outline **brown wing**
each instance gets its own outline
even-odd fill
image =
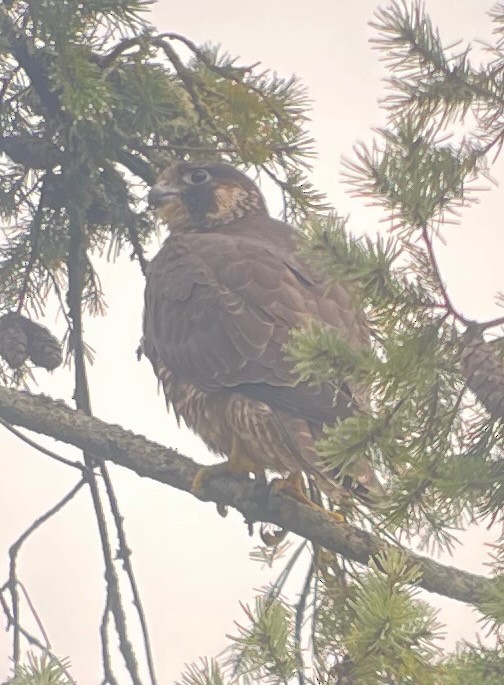
[[[147,283],[144,328],[145,351],[155,366],[160,360],[178,380],[192,384],[205,392],[213,393],[228,388],[291,414],[319,424],[350,415],[349,394],[343,393],[335,408],[333,401],[333,390],[329,387],[316,388],[297,382],[291,374],[291,364],[285,358],[283,346],[287,341],[289,330],[315,318],[335,327],[352,345],[367,345],[367,335],[360,314],[343,288],[337,286],[325,293],[324,286],[296,256],[291,249],[245,237],[214,233],[187,233],[169,238],[151,264]]]

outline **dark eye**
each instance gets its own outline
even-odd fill
[[[183,177],[184,181],[190,184],[197,185],[202,184],[206,182],[210,179],[210,175],[205,169],[201,168],[197,168],[187,173]]]

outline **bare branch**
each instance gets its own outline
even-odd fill
[[[65,496],[46,512],[35,520],[29,527],[11,546],[9,550],[10,563],[9,566],[9,577],[5,584],[0,588],[0,594],[8,590],[11,596],[12,612],[11,622],[13,627],[13,661],[15,666],[19,665],[20,653],[20,646],[21,624],[19,612],[19,603],[18,588],[19,582],[17,576],[17,556],[23,544],[33,533],[38,528],[44,523],[55,515],[59,511],[74,497],[84,484],[86,482],[81,479]]]
[[[55,663],[59,664],[71,685],[76,685],[75,681],[70,674],[63,663],[51,650],[48,644],[44,645],[41,641],[24,628],[25,627],[19,626],[20,634],[26,639],[29,644],[34,646],[41,650],[45,654],[49,656]],[[0,605],[7,618],[8,624],[13,624],[13,617],[9,607],[1,591],[0,592]],[[4,685],[8,685],[11,681],[1,684]]]
[[[295,627],[294,636],[297,667],[297,677],[299,685],[306,685],[306,681],[304,675],[305,670],[303,657],[301,640],[308,598],[312,587],[312,583],[315,575],[315,564],[312,558],[298,602],[295,608]]]
[[[93,452],[83,449],[84,462],[90,471],[88,481],[100,538],[105,568],[106,592],[106,604],[101,633],[107,644],[102,645],[104,655],[108,653],[108,636],[106,628],[106,615],[109,611],[113,616],[119,640],[120,650],[134,685],[141,685],[137,659],[128,636],[127,622],[119,587],[119,581],[114,564],[110,538],[96,477],[92,469],[95,460]],[[82,321],[82,303],[87,256],[86,252],[83,229],[75,217],[70,226],[70,239],[68,257],[68,299],[69,313],[72,324],[71,333],[71,341],[74,354],[75,376],[75,390],[74,395],[77,409],[90,416],[92,415],[85,361],[85,352]],[[112,484],[105,465],[102,461],[99,466],[100,473],[107,483],[107,492],[113,510],[115,523],[119,523],[120,532],[125,545],[124,532]],[[104,663],[105,672],[109,667],[109,663]],[[110,679],[110,673],[105,676]]]
[[[64,156],[60,149],[54,144],[45,140],[40,136],[36,135],[25,135],[14,136],[4,135],[0,136],[0,151],[5,153],[14,163],[23,165],[25,168],[48,170],[53,168],[64,160]]]
[[[461,314],[457,311],[452,303],[443,280],[441,274],[437,259],[434,250],[431,237],[427,225],[422,226],[422,237],[426,246],[427,252],[433,273],[438,285],[444,305],[448,313],[452,315],[457,320],[467,326],[471,323]]]
[[[130,559],[131,553],[127,543],[123,523],[123,518],[120,512],[117,500],[108,471],[104,467],[101,471],[116,528],[119,544],[119,549],[117,554],[117,558],[121,559],[130,584],[133,596],[133,601],[139,618],[142,636],[149,674],[152,685],[156,685],[157,681],[155,671],[146,618],[132,565]]]
[[[213,120],[206,106],[201,99],[200,94],[195,84],[195,75],[185,66],[177,53],[171,45],[160,37],[154,37],[151,41],[153,45],[161,49],[173,66],[177,75],[186,89],[190,97],[195,110],[199,117],[201,122],[213,123]]]
[[[121,149],[116,151],[116,158],[118,162],[129,170],[133,174],[140,178],[148,185],[153,185],[156,180],[156,174],[151,165],[138,155],[131,152],[125,149]]]
[[[42,433],[90,452],[97,457],[123,466],[143,477],[148,477],[189,493],[200,465],[175,450],[153,443],[118,426],[108,424],[71,409],[65,404],[40,395],[36,396],[12,389],[0,388],[0,416],[11,423]],[[391,549],[391,545],[365,531],[344,523],[335,525],[334,520],[290,498],[272,494],[263,484],[216,475],[206,480],[198,499],[232,507],[241,512],[249,523],[267,521],[289,530],[353,561],[365,564],[380,551]],[[426,557],[407,551],[409,563],[418,565],[423,575],[419,585],[425,589],[460,601],[477,605],[485,594],[491,590],[494,580],[443,565]]]
[[[102,652],[102,659],[104,674],[102,685],[120,685],[113,672],[109,648],[108,627],[109,618],[111,611],[111,601],[110,594],[107,593],[105,605],[100,626],[100,632]]]
[[[120,56],[128,50],[134,47],[139,47],[142,43],[142,39],[145,43],[145,38],[142,36],[123,39],[107,53],[100,57],[96,57],[95,59],[100,68],[105,70],[110,68],[119,56]]]

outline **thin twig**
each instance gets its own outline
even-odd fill
[[[478,156],[483,156],[487,154],[495,145],[496,147],[495,154],[493,158],[492,163],[496,163],[495,162],[499,156],[501,151],[504,144],[504,130],[492,139],[482,148],[478,152]],[[481,127],[484,128],[484,126]]]
[[[25,586],[18,578],[17,583],[21,590],[32,614],[45,641],[46,646],[47,650],[51,648],[51,646],[48,635],[45,629],[38,613],[35,608],[33,603]]]
[[[17,590],[18,583],[16,566],[18,553],[26,539],[38,528],[53,516],[60,510],[72,499],[85,483],[83,478],[59,501],[50,509],[34,521],[17,540],[13,543],[9,549],[9,556],[10,560],[9,569],[9,577],[5,584],[0,589],[0,593],[8,589],[11,595],[12,609],[13,641],[13,660],[15,667],[19,664],[20,652],[20,637],[19,598]]]
[[[123,518],[120,513],[117,500],[108,471],[103,469],[102,474],[117,532],[119,544],[118,558],[122,560],[124,569],[128,578],[132,591],[134,604],[139,618],[146,657],[150,678],[153,685],[157,684],[154,665],[147,624],[143,607],[135,576],[130,559],[131,553],[128,547],[123,522]]]
[[[310,630],[311,644],[313,654],[317,660],[320,656],[318,645],[317,625],[319,606],[318,598],[319,588],[319,573],[314,573],[313,600],[313,605]],[[313,553],[314,557],[312,563],[316,564],[316,556],[318,553],[318,547],[313,544]]]
[[[298,547],[289,560],[273,584],[268,594],[274,601],[281,593],[282,589],[297,561],[307,544],[305,539]]]
[[[117,58],[122,55],[125,51],[130,49],[133,47],[140,47],[143,36],[137,36],[125,39],[121,41],[106,54],[100,58],[96,59],[97,64],[104,70],[109,68]]]
[[[180,145],[168,143],[164,144],[149,144],[151,145],[134,144],[134,148],[140,152],[144,153],[148,153],[152,151],[171,151],[183,153],[203,153],[213,155],[217,152],[225,154],[239,154],[240,150],[238,147],[229,145],[224,146],[217,143],[213,146],[202,146]]]
[[[304,669],[304,665],[302,653],[302,638],[301,634],[304,621],[308,597],[310,592],[315,570],[315,565],[312,559],[307,573],[301,594],[295,608],[295,629],[294,634],[295,648],[297,667],[297,675],[299,685],[305,685]]]
[[[55,274],[52,270],[48,268],[46,264],[41,260],[41,264],[46,271],[51,281],[57,298],[59,303],[60,309],[64,317],[67,324],[67,329],[70,334],[72,322],[69,317],[62,292],[59,284]]]
[[[86,258],[86,254],[82,231],[77,218],[73,217],[70,227],[70,239],[67,268],[68,272],[68,301],[70,317],[72,322],[72,336],[71,340],[74,353],[75,381],[75,406],[89,416],[92,416],[85,362],[85,350],[83,338],[82,307]],[[119,639],[119,647],[134,685],[141,685],[137,661],[131,644],[128,638],[126,615],[122,604],[117,574],[115,570],[110,540],[96,477],[93,473],[88,480],[100,538],[105,567],[106,591],[106,611],[112,613]],[[93,455],[83,451],[85,464],[91,469],[94,461]],[[103,653],[108,653],[108,635],[106,630],[102,630],[102,639],[106,639],[106,644],[101,646]],[[108,479],[108,473],[105,465],[102,461],[99,466],[101,476]]]
[[[135,144],[134,148],[140,152],[147,153],[150,151],[171,151],[185,153],[204,153],[214,155],[216,152],[222,154],[241,154],[242,150],[238,146],[228,145],[219,145],[218,143],[211,147],[199,146],[179,145],[168,143],[166,144],[159,144],[143,145]],[[269,146],[268,151],[279,155],[283,154],[287,154],[295,151],[296,147],[291,145],[275,145]]]
[[[221,77],[244,86],[243,75],[251,72],[260,63],[258,62],[246,67],[233,67],[238,74],[235,74],[213,62],[195,43],[181,34],[173,33],[165,33],[154,36],[146,34],[142,36],[124,40],[119,43],[98,62],[102,68],[108,68],[115,60],[119,56],[129,49],[136,46],[141,47],[143,41],[162,49],[174,67],[177,73],[191,94],[192,82],[188,84],[186,80],[190,71],[185,67],[176,51],[169,44],[165,39],[172,41],[178,41],[184,44],[203,65]],[[260,98],[268,103],[280,123],[285,119],[259,87],[250,82],[246,82],[245,87],[257,94]]]
[[[188,68],[183,63],[177,53],[168,42],[159,37],[155,37],[151,41],[153,45],[161,49],[173,66],[177,75],[181,80],[190,96],[195,110],[202,121],[212,122],[212,119],[206,107],[202,102],[194,82],[194,76]]]
[[[250,73],[260,64],[259,62],[247,67],[233,67],[239,74],[234,74],[216,64],[192,41],[181,34],[173,33],[160,34],[160,38],[165,38],[178,41],[184,44],[206,68],[225,79],[233,82],[253,92],[263,101],[268,105],[280,124],[285,123],[285,118],[282,114],[265,94],[260,87],[254,85],[250,80],[245,82],[243,78],[244,74]]]
[[[117,162],[128,169],[132,174],[140,178],[148,185],[153,185],[156,180],[156,175],[149,163],[140,157],[125,149],[119,149],[116,154]]]
[[[88,467],[77,461],[72,461],[65,458],[48,449],[29,438],[15,428],[6,421],[0,417],[0,424],[2,425],[14,435],[30,446],[49,457],[57,461],[73,468],[79,469],[84,474],[88,473]]]
[[[482,332],[487,329],[495,327],[504,325],[504,317],[499,317],[492,320],[490,320],[486,322],[478,323],[477,328]]]
[[[10,566],[10,575],[9,579],[0,589],[2,592],[6,590],[11,582],[16,580],[16,573],[15,573],[17,557],[21,548],[24,543],[33,533],[37,529],[65,506],[78,492],[86,482],[84,478],[77,482],[75,486],[60,500],[52,507],[34,521],[9,548]]]
[[[19,625],[19,632],[27,641],[31,645],[36,647],[42,651],[42,653],[48,655],[53,661],[59,665],[71,685],[77,685],[76,681],[74,680],[62,661],[52,651],[49,645],[45,645],[37,638],[23,627]],[[0,591],[0,605],[7,619],[8,624],[12,624],[14,619],[1,590]],[[6,682],[4,685],[8,685]]]
[[[427,251],[435,279],[436,279],[444,304],[448,312],[457,320],[467,326],[472,323],[457,311],[452,303],[442,278],[440,270],[434,250],[427,224],[424,224],[421,229],[422,233],[422,237],[427,249]]]
[[[119,685],[119,684],[113,672],[109,650],[108,627],[108,622],[111,611],[110,601],[111,599],[110,594],[107,592],[105,605],[100,626],[100,631],[102,651],[102,661],[104,673],[104,678],[101,685]]]

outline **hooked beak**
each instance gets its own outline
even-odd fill
[[[180,195],[180,191],[176,188],[166,186],[161,183],[156,183],[151,189],[148,195],[148,200],[149,204],[152,208],[157,209],[171,199]]]

